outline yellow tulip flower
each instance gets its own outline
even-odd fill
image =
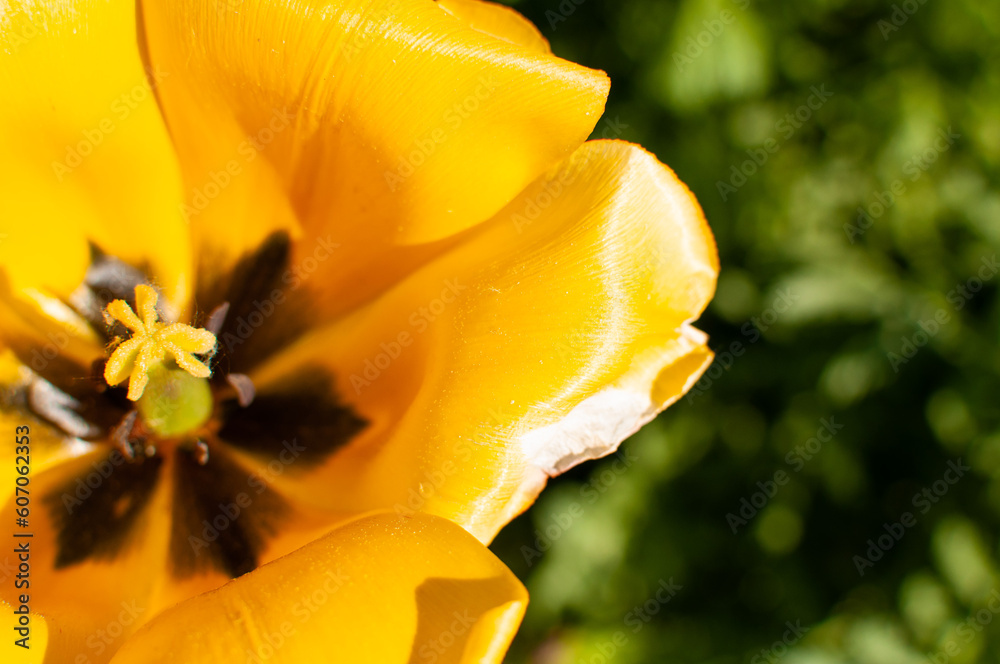
[[[713,239],[696,200],[673,173],[640,147],[618,141],[586,141],[603,111],[609,83],[604,74],[556,58],[539,32],[515,11],[481,0],[10,0],[0,3],[0,487],[3,661],[100,662],[500,662],[528,602],[523,586],[485,547],[501,527],[530,505],[550,478],[585,460],[602,457],[687,390],[712,360],[703,334],[691,327],[713,294],[718,266]]]

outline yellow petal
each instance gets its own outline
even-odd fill
[[[522,617],[527,599],[525,589],[498,559],[459,526],[437,517],[372,514],[341,526],[320,539],[214,591],[185,601],[160,615],[129,640],[113,659],[114,664],[201,663],[265,661],[277,664],[333,661],[389,664],[436,660],[442,664],[499,663]]]
[[[515,10],[502,4],[485,0],[436,0],[439,6],[449,13],[460,19],[474,29],[542,53],[551,53],[551,47],[537,27]]]
[[[0,568],[11,562],[17,564],[15,548],[25,540],[13,536],[14,532],[31,532],[30,609],[48,620],[49,662],[73,662],[78,655],[85,655],[91,664],[106,663],[117,648],[158,608],[150,599],[166,573],[169,506],[164,485],[159,487],[129,533],[126,545],[117,556],[93,556],[77,564],[56,568],[56,558],[60,550],[58,519],[65,517],[81,519],[100,490],[118,486],[122,457],[116,457],[117,465],[108,459],[108,446],[94,446],[60,436],[44,424],[24,414],[0,413],[0,426],[13,433],[13,422],[30,423],[31,468],[30,473],[31,502],[28,528],[23,530],[12,525],[0,534]],[[13,517],[16,506],[10,487],[14,487],[14,447],[0,451],[3,500],[0,509]],[[23,591],[15,588],[13,582],[0,584],[0,599],[14,605]],[[103,529],[104,524],[87,524],[103,544],[110,537]]]
[[[52,372],[63,373],[66,380],[77,380],[81,377],[89,376],[92,363],[105,357],[102,342],[87,322],[60,300],[34,289],[29,289],[13,292],[0,273],[0,342],[18,354],[24,364],[37,373],[64,389],[67,383],[56,379]]]
[[[611,453],[622,440],[691,387],[711,359],[704,336],[689,326],[705,307],[714,290],[718,266],[714,242],[695,199],[670,170],[640,148],[619,142],[598,141],[584,145],[571,159],[529,187],[472,238],[411,277],[371,305],[330,328],[307,337],[252,375],[260,397],[304,366],[325,365],[337,379],[337,394],[371,424],[317,473],[283,484],[284,490],[307,503],[342,510],[382,507],[433,512],[454,520],[485,541],[535,498],[547,479],[581,461]]]
[[[0,114],[0,260],[15,290],[31,286],[65,297],[79,284],[90,261],[89,241],[135,265],[148,264],[155,278],[174,303],[185,301],[190,273],[190,246],[180,210],[180,178],[176,158],[151,88],[150,78],[168,75],[162,70],[145,71],[136,34],[136,3],[130,0],[46,2],[13,0],[4,4],[0,45],[0,89],[5,90]]]
[[[308,283],[324,294],[310,313],[331,315],[371,297],[441,250],[441,246],[410,246],[444,239],[487,219],[547,168],[571,153],[589,134],[601,114],[609,85],[605,75],[481,32],[426,0],[341,0],[335,3],[262,1],[224,4],[209,12],[200,0],[147,0],[142,3],[151,58],[172,74],[160,84],[161,99],[183,164],[192,225],[201,245],[203,271],[219,272],[279,227],[302,233],[287,276]],[[330,255],[325,247],[339,245],[329,261]]]

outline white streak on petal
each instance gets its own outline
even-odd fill
[[[616,451],[622,441],[636,432],[666,407],[678,399],[679,395],[662,404],[652,400],[653,389],[659,370],[705,343],[706,335],[695,328],[685,326],[680,329],[679,342],[664,356],[662,364],[645,363],[618,382],[579,403],[565,416],[557,422],[528,431],[521,438],[521,447],[531,465],[554,477],[585,461],[606,456]],[[709,365],[707,361],[700,369],[687,378],[682,392],[689,390]]]

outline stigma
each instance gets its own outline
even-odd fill
[[[133,334],[126,340],[119,340],[105,366],[104,377],[109,386],[116,386],[128,379],[127,399],[136,402],[146,424],[159,434],[169,436],[181,434],[200,426],[211,415],[212,399],[207,379],[211,374],[211,369],[194,355],[204,355],[214,351],[217,341],[213,332],[179,323],[166,324],[160,321],[156,309],[158,295],[152,287],[142,284],[135,287],[136,312],[122,299],[112,301],[106,308],[108,322],[119,321]]]

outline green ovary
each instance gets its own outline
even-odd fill
[[[193,431],[206,422],[212,414],[213,406],[212,393],[207,379],[194,376],[172,363],[155,364],[148,372],[149,381],[142,396],[136,404],[146,426],[157,434],[168,437],[177,436]]]

